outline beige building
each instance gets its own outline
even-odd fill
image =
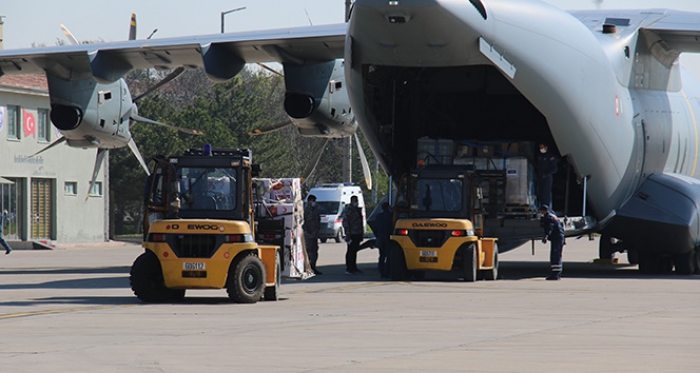
[[[94,188],[87,190],[93,169],[97,149],[77,149],[61,144],[36,156],[31,156],[50,144],[61,136],[50,123],[50,105],[46,80],[43,75],[13,75],[0,77],[0,210],[2,214],[3,234],[13,247],[24,248],[35,246],[39,243],[53,245],[64,243],[108,241],[109,224],[108,161],[103,165]]]

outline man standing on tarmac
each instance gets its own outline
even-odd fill
[[[376,237],[376,244],[379,250],[379,257],[378,268],[381,278],[389,278],[389,250],[390,238],[393,228],[393,214],[390,208],[390,204],[387,202],[382,203],[382,212],[376,216],[375,223],[376,231],[374,232]]]
[[[6,255],[11,253],[12,249],[9,245],[4,239],[3,237],[3,233],[4,215],[2,211],[0,211],[0,246],[4,247],[6,252]]]
[[[359,270],[356,263],[357,259],[357,253],[359,250],[360,244],[364,236],[364,228],[362,210],[359,206],[358,197],[353,195],[350,200],[351,204],[346,206],[343,212],[343,220],[342,224],[346,236],[345,240],[347,244],[346,259],[346,274],[353,274],[364,273]]]
[[[316,195],[309,195],[307,198],[307,205],[304,210],[304,220],[303,229],[307,253],[309,257],[309,261],[312,271],[317,275],[322,275],[321,271],[317,270],[316,266],[318,257],[318,236],[320,228],[320,214],[316,205]]]
[[[544,235],[542,242],[546,244],[548,239],[550,242],[550,257],[551,273],[545,280],[560,280],[561,275],[563,268],[563,248],[565,238],[562,223],[554,213],[549,210],[549,206],[545,204],[540,206],[541,220],[541,224],[544,230]]]

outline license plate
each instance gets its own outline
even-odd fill
[[[422,251],[424,250],[420,251],[420,256],[431,257],[436,257],[437,255],[437,251]]]
[[[325,216],[322,216],[321,218],[321,222],[327,222],[329,221],[329,217]]]
[[[205,267],[205,263],[203,262],[184,262],[183,265],[183,270],[194,271],[202,271],[206,269]]]

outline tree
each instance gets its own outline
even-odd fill
[[[249,148],[253,150],[253,162],[263,164],[262,178],[301,177],[314,151],[325,139],[301,137],[293,126],[286,127],[276,132],[260,136],[248,136],[249,131],[289,119],[283,109],[284,89],[283,77],[247,68],[227,83],[213,84],[200,69],[187,71],[155,92],[138,101],[139,115],[180,127],[196,129],[203,132],[203,136],[194,136],[163,127],[140,123],[132,125],[132,135],[142,154],[147,161],[158,155],[166,156],[183,153],[186,149],[211,144],[215,147],[230,147]],[[141,217],[143,209],[143,186],[146,175],[127,147],[111,151],[110,162],[111,208],[116,234],[131,233],[123,223],[123,216]],[[342,148],[340,139],[332,139],[326,144],[322,160],[314,172],[305,183],[307,189],[320,182],[337,182],[341,180]],[[133,71],[126,78],[134,97],[156,83],[169,73],[152,70]],[[381,188],[379,198],[385,194],[387,182],[382,172],[375,172],[373,178],[375,187]],[[364,180],[357,152],[353,151],[353,180]],[[369,164],[374,164],[374,158],[371,152],[367,152]],[[369,149],[360,135],[364,150]],[[367,195],[365,184],[359,182]]]

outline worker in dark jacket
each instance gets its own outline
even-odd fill
[[[562,257],[563,251],[563,246],[565,243],[565,239],[563,226],[561,222],[555,214],[549,210],[549,206],[545,204],[540,207],[541,219],[541,224],[544,230],[544,236],[542,240],[543,243],[547,243],[548,239],[550,242],[550,258],[551,272],[546,279],[549,280],[559,280],[561,276],[563,265]]]
[[[317,275],[321,275],[323,273],[317,269],[318,251],[318,237],[320,229],[320,213],[316,204],[316,195],[309,195],[307,198],[307,205],[304,210],[304,221],[303,228],[306,247],[310,265],[313,272]]]
[[[540,155],[538,156],[537,195],[539,204],[542,205],[552,206],[552,193],[553,175],[558,171],[557,158],[554,154],[550,152],[546,144],[540,144],[539,147]]]
[[[353,274],[362,273],[357,266],[357,253],[359,250],[361,242],[364,236],[364,227],[362,209],[359,205],[358,198],[357,196],[352,196],[350,205],[346,206],[343,212],[343,220],[342,224],[346,236],[345,240],[347,244],[346,259],[346,274]]]
[[[377,215],[375,221],[375,227],[376,244],[379,250],[379,255],[378,268],[381,278],[389,278],[389,249],[390,239],[393,229],[393,213],[388,202],[384,202],[382,205],[382,212]]]

